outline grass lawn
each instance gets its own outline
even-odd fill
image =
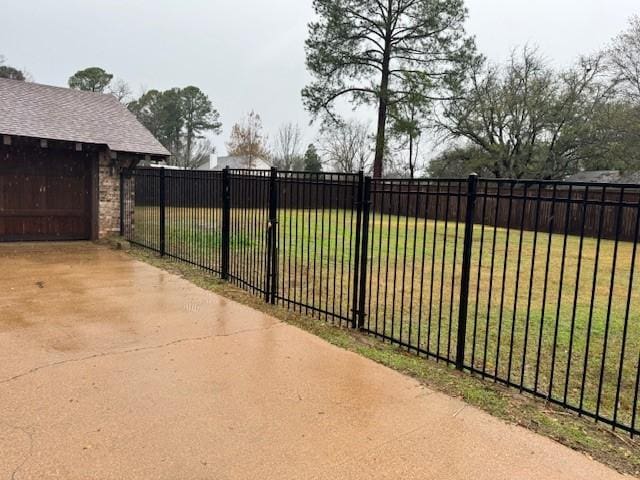
[[[465,364],[483,374],[546,394],[554,399],[627,425],[633,421],[640,347],[640,280],[637,273],[630,288],[634,244],[578,237],[476,226],[474,232]],[[369,226],[368,277],[366,288],[367,329],[405,345],[407,349],[450,360],[455,359],[464,225],[454,222],[433,221],[372,213]],[[278,282],[280,302],[300,313],[312,314],[343,325],[352,317],[356,214],[343,210],[279,210],[279,231]],[[218,270],[220,263],[220,211],[212,209],[167,209],[167,251],[174,256]],[[267,210],[231,211],[231,274],[250,285],[263,288],[265,272]],[[135,215],[135,240],[157,247],[159,227],[157,209],[137,208]],[[636,402],[636,429],[640,421],[640,411]]]

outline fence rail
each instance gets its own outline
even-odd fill
[[[531,394],[633,435],[640,434],[639,416],[640,350],[640,282],[637,271],[640,224],[640,186],[489,179],[439,179],[401,180],[373,179],[357,174],[232,170],[211,173],[142,168],[122,175],[121,233],[131,242],[211,272],[274,303],[337,324],[356,328],[409,350]]]

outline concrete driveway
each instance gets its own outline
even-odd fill
[[[461,402],[423,388],[417,382],[260,313],[203,290],[179,278],[104,247],[81,243],[0,245],[0,479],[401,479],[617,479],[623,477],[588,458],[528,431],[505,424]]]

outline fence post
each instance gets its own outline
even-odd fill
[[[124,171],[120,171],[120,210],[119,214],[120,218],[119,233],[122,238],[125,234],[125,221],[124,217],[125,213],[125,191],[124,193],[125,186],[125,182]]]
[[[276,304],[277,286],[277,272],[278,268],[277,261],[277,246],[278,220],[277,216],[278,212],[278,187],[277,183],[278,177],[278,171],[276,167],[271,168],[269,183],[269,214],[267,256],[267,273],[265,293],[265,301],[272,304]]]
[[[230,171],[227,165],[222,172],[222,227],[221,252],[221,274],[223,280],[229,280],[230,251],[230,221],[231,199]]]
[[[478,181],[478,177],[475,173],[468,177],[464,243],[459,310],[459,314],[457,344],[456,367],[459,370],[463,370],[464,366],[466,339],[469,287],[470,281],[473,240],[473,232],[475,220],[475,215]]]
[[[165,257],[166,249],[166,226],[165,222],[166,212],[165,184],[165,168],[161,166],[160,171],[159,183],[160,181],[159,190],[160,218],[160,255]]]
[[[353,304],[352,328],[358,328],[359,320],[360,266],[361,230],[362,230],[362,214],[364,191],[364,171],[358,171],[358,181],[355,201],[355,205],[357,213],[356,218],[355,258],[354,259],[354,273]]]
[[[362,200],[362,248],[360,254],[360,273],[358,317],[358,328],[362,331],[365,327],[366,309],[366,287],[367,273],[368,251],[369,229],[369,220],[371,204],[371,189],[372,181],[371,177],[364,178],[364,188]]]

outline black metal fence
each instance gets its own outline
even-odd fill
[[[531,394],[634,435],[639,434],[640,332],[640,281],[636,275],[640,226],[640,186],[488,179],[388,180],[348,174],[234,170],[207,173],[143,168],[122,178],[122,232],[129,241],[210,271],[277,304],[342,325],[357,328],[409,350]]]

